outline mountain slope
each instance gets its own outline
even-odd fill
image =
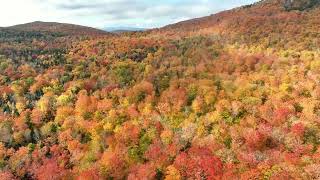
[[[35,21],[37,22],[33,22],[9,27],[7,28],[10,29],[24,31],[33,31],[52,32],[61,33],[71,35],[92,35],[96,36],[105,35],[111,34],[101,30],[99,30],[94,28],[83,26],[78,25],[61,23],[51,22],[45,22]]]
[[[29,23],[7,27],[0,28],[0,54],[10,58],[17,64],[24,64],[29,57],[30,60],[30,56],[37,57],[43,56],[51,57],[50,62],[34,59],[32,64],[36,69],[40,70],[63,62],[62,60],[65,54],[72,45],[74,43],[76,43],[82,40],[91,39],[102,37],[108,37],[113,36],[113,34],[100,30],[89,27],[81,26],[77,25],[60,23],[48,22],[40,22],[39,21],[35,22]]]
[[[264,0],[251,5],[245,6],[231,10],[222,12],[205,17],[182,22],[175,24],[169,25],[157,30],[154,30],[153,33],[157,33],[175,36],[187,36],[199,34],[206,35],[215,34],[223,37],[230,41],[242,44],[261,44],[265,46],[276,45],[281,48],[297,47],[302,45],[309,48],[316,48],[320,35],[319,29],[320,27],[320,8],[318,2],[308,6],[309,8],[298,10],[293,9],[289,10],[285,7],[289,5],[283,0]],[[294,4],[294,0],[292,6],[298,7],[300,6]],[[289,40],[293,44],[288,44]]]
[[[246,19],[247,17],[254,18],[255,16],[259,17],[263,16],[267,16],[266,19],[286,12],[296,10],[300,10],[294,12],[297,14],[302,14],[309,13],[308,11],[319,8],[320,0],[263,0],[256,3],[250,5],[246,5],[238,8],[221,12],[204,17],[188,20],[169,25],[160,29],[165,30],[172,30],[182,28],[188,30],[197,30],[210,27],[218,26],[222,24],[228,23],[228,21],[238,19]],[[241,25],[240,23],[236,25]]]

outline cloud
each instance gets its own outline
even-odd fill
[[[96,27],[135,26],[137,25],[149,28],[162,26],[182,20],[209,15],[225,9],[229,9],[238,6],[251,3],[258,0],[196,0],[116,0],[35,0],[24,0],[25,4],[27,4],[28,10],[21,11],[22,15],[15,11],[15,15],[18,17],[16,21],[22,21],[28,19],[64,22],[79,24]],[[16,9],[12,4],[22,0],[10,0],[12,11]],[[1,8],[0,9],[0,15],[2,15]]]

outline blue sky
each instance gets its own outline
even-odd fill
[[[0,10],[0,26],[7,26],[35,21],[48,21],[70,23],[102,28],[107,27],[139,27],[150,28],[159,27],[180,21],[212,14],[224,10],[229,9],[243,5],[249,4],[259,1],[257,0],[2,0]]]

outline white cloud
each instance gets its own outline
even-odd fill
[[[104,27],[109,26],[113,27],[118,26],[132,26],[155,27],[161,26],[183,20],[207,15],[226,9],[253,2],[258,0],[197,0],[143,0],[2,0],[4,1],[0,7],[0,26],[6,26],[39,20],[44,21],[53,21],[71,23],[85,25],[95,27]]]

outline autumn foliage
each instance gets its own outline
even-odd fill
[[[0,29],[0,126],[0,180],[22,179],[57,180],[64,179],[93,180],[112,179],[164,179],[168,180],[195,179],[320,179],[320,157],[320,90],[318,86],[320,75],[319,30],[320,10],[317,5],[303,9],[285,9],[281,0],[266,0],[247,6],[223,12],[210,16],[144,32],[123,33],[119,35],[91,36],[62,34],[54,31],[40,31],[15,29],[8,30]]]

